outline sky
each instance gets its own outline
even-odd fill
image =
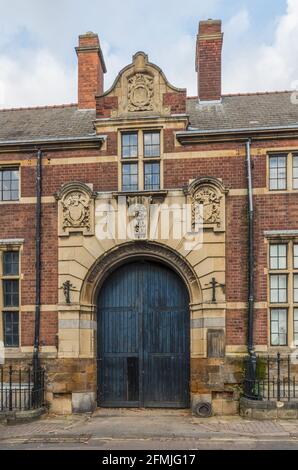
[[[103,51],[108,72],[105,76],[105,89],[109,89],[120,69],[131,63],[132,55],[141,49],[149,55],[149,60],[161,67],[170,82],[177,87],[187,88],[188,97],[196,95],[197,81],[195,70],[195,44],[199,21],[210,18],[222,20],[224,36],[223,57],[223,93],[288,90],[298,87],[298,0],[182,0],[76,0],[0,0],[0,108],[5,108],[57,104],[77,102],[77,57],[74,49],[78,42],[78,35],[90,31],[98,33]]]

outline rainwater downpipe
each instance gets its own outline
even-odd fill
[[[246,156],[247,176],[248,198],[248,345],[248,351],[250,358],[255,358],[254,343],[253,333],[254,323],[254,212],[253,195],[252,174],[251,151],[251,139],[248,139],[246,143]]]
[[[36,283],[35,306],[35,327],[34,338],[33,361],[34,385],[35,389],[37,389],[39,384],[37,383],[39,375],[38,371],[40,366],[39,348],[40,342],[40,321],[41,299],[41,228],[42,206],[41,202],[42,186],[42,151],[38,148],[36,159],[36,222],[35,245],[35,267]]]

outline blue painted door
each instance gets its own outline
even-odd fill
[[[189,302],[187,289],[179,276],[167,267],[151,262],[135,262],[123,266],[112,273],[104,284],[99,294],[98,302],[98,401],[100,406],[170,407],[189,407],[189,336],[190,332],[189,317]]]

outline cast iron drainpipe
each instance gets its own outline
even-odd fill
[[[35,257],[36,285],[35,308],[35,331],[34,338],[33,361],[33,371],[34,389],[33,398],[38,396],[39,382],[39,375],[40,361],[39,354],[40,332],[40,315],[41,299],[40,295],[41,291],[41,225],[42,207],[41,203],[42,181],[42,152],[39,148],[37,152],[36,171],[36,224],[35,247]]]
[[[251,153],[251,139],[248,139],[246,143],[246,155],[247,171],[248,193],[248,352],[253,365],[256,358],[254,348],[253,328],[254,324],[254,214],[253,195],[252,176]]]

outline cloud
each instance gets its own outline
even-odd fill
[[[88,9],[84,0],[53,0],[49,2],[37,0],[0,0],[1,15],[0,20],[0,107],[54,104],[77,101],[77,60],[74,48],[79,34],[92,30],[99,33],[108,71],[105,77],[106,88],[110,87],[121,68],[130,63],[133,54],[138,50],[148,53],[150,61],[160,66],[172,84],[179,87],[186,87],[190,96],[196,94],[195,45],[198,21],[205,18],[224,17],[223,92],[253,91],[290,88],[292,82],[298,79],[298,63],[296,59],[298,50],[298,0],[288,0],[286,13],[277,19],[272,43],[264,41],[260,31],[256,31],[256,9],[251,2],[243,0],[237,12],[239,2],[235,0],[210,0],[206,2],[195,0],[180,1],[176,0],[125,0],[111,0],[107,2],[100,0],[88,0]],[[264,22],[268,21],[264,14]]]
[[[230,19],[224,27],[225,31],[229,31],[232,35],[234,39],[238,36],[244,33],[249,29],[250,25],[250,18],[249,13],[247,9],[242,9],[234,15]]]
[[[162,68],[174,85],[189,88],[189,92],[194,93],[196,88],[196,77],[194,65],[195,37],[199,19],[214,16],[224,0],[210,0],[206,3],[195,0],[187,0],[187,5],[177,0],[125,0],[111,0],[107,2],[100,0],[88,0],[87,4],[81,0],[53,0],[49,2],[37,0],[0,0],[1,13],[0,22],[0,95],[5,90],[5,98],[0,105],[9,107],[77,101],[76,84],[76,56],[74,51],[78,35],[90,30],[98,32],[104,52],[108,72],[105,78],[106,87],[110,86],[121,68],[130,63],[133,54],[140,49],[148,53],[150,59]]]
[[[63,103],[72,101],[76,94],[73,78],[74,71],[68,69],[46,50],[38,50],[33,52],[24,51],[14,60],[4,55],[0,56],[0,107],[9,107],[32,106],[43,104]]]
[[[298,63],[297,59],[298,51],[298,4],[297,0],[288,0],[286,13],[277,19],[273,40],[271,44],[262,43],[258,44],[253,40],[251,44],[245,40],[250,37],[247,33],[247,24],[242,34],[238,32],[237,42],[227,55],[227,59],[224,63],[224,71],[223,78],[224,88],[226,92],[238,92],[272,90],[290,90],[293,82],[298,79]],[[237,14],[227,26],[226,31],[229,47],[235,40],[235,34],[232,26],[236,21]]]

